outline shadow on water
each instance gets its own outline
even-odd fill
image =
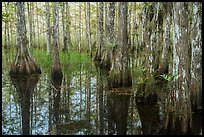
[[[56,133],[54,134],[59,135],[60,135],[61,131],[60,130],[60,126],[59,126],[61,122],[61,119],[59,111],[60,111],[61,90],[62,78],[58,78],[60,79],[51,79],[52,91],[53,98],[52,96],[53,102],[53,123],[55,124],[56,128]]]
[[[31,77],[10,77],[10,79],[12,83],[15,87],[18,93],[21,108],[22,124],[22,134],[25,135],[29,135],[31,134],[30,123],[30,115],[31,117],[30,106],[31,100],[35,86],[37,85],[39,78],[39,76],[33,76]]]
[[[160,127],[161,122],[159,114],[159,106],[154,104],[155,105],[149,105],[138,103],[136,103],[138,112],[139,114],[142,126],[142,129],[143,135],[153,135],[157,134]]]
[[[178,93],[173,90],[171,91],[169,91],[166,97],[166,101],[164,107],[165,110],[164,117],[161,129],[160,128],[159,134],[170,135],[202,135],[202,114],[196,113],[198,112],[193,112],[191,109],[190,97],[188,96],[184,96],[178,95],[181,97],[177,97],[177,95]]]
[[[128,109],[129,105],[130,95],[125,94],[109,93],[108,97],[107,95],[107,100],[108,118],[108,127],[109,131],[108,131],[110,135],[117,133],[115,134],[119,135],[126,135],[127,133],[127,125]],[[120,88],[118,92],[120,92],[122,91]],[[126,90],[128,90],[127,88]]]
[[[128,111],[130,99],[130,95],[131,89],[129,88],[116,88],[110,89],[107,85],[108,75],[108,71],[106,70],[102,70],[98,68],[97,69],[97,90],[99,98],[98,97],[99,105],[99,134],[120,135],[126,135],[127,133],[127,123]],[[105,119],[107,120],[105,124]]]
[[[51,79],[51,91],[49,95],[50,108],[49,109],[50,121],[49,119],[50,124],[49,125],[49,129],[48,134],[51,135],[66,135],[75,134],[79,131],[85,128],[87,128],[88,124],[86,119],[75,119],[71,118],[71,112],[73,115],[73,110],[75,110],[78,108],[71,108],[74,106],[71,106],[72,102],[71,97],[70,99],[70,94],[72,94],[71,87],[70,88],[71,81],[70,74],[65,74],[63,79]],[[81,71],[79,78],[81,83]],[[82,105],[82,102],[80,102],[80,103],[76,105]],[[82,90],[82,89],[79,89],[80,93]],[[80,83],[80,88],[81,88],[82,85]]]
[[[171,83],[162,82],[162,83],[159,82],[152,79],[145,84],[139,85],[137,91],[135,98],[135,100],[137,108],[140,118],[142,126],[142,134],[145,135],[187,135],[185,134],[192,135],[196,135],[201,134],[202,128],[202,124],[198,120],[198,119],[202,119],[202,115],[201,117],[200,114],[196,113],[191,110],[190,96],[172,89]]]

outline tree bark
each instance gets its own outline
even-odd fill
[[[172,99],[170,100],[166,110],[170,109],[172,111],[167,113],[166,112],[167,123],[165,129],[166,131],[170,131],[170,134],[188,134],[191,130],[192,115],[191,114],[191,107],[190,90],[189,86],[190,82],[190,52],[189,54],[190,44],[188,40],[189,38],[189,28],[188,24],[189,18],[187,11],[188,11],[188,4],[183,2],[175,2],[177,3],[173,3],[173,11],[174,17],[173,21],[174,25],[173,34],[173,74],[174,76],[178,76],[178,78],[174,80],[172,92],[171,90],[171,97],[168,98]],[[173,111],[173,116],[172,114]]]
[[[78,50],[81,54],[81,39],[82,29],[81,16],[81,3],[79,3],[79,30],[78,35],[79,33],[78,46]]]
[[[7,49],[8,47],[8,45],[7,42],[8,44],[7,40],[7,36],[8,30],[7,32],[8,21],[7,20],[3,23],[5,24],[4,33],[4,48]],[[7,4],[5,2],[5,6],[4,4],[5,7],[6,12],[7,10]],[[7,16],[7,18],[8,18],[8,17]]]
[[[168,74],[169,70],[170,56],[172,53],[170,49],[170,44],[171,40],[170,36],[171,30],[170,32],[171,28],[171,24],[172,16],[171,18],[172,12],[172,3],[164,3],[162,7],[164,11],[164,29],[163,46],[162,53],[160,62],[159,63],[158,71],[158,75],[164,74]]]
[[[49,2],[47,2],[45,3],[46,13],[46,22],[47,32],[46,30],[47,34],[46,36],[47,40],[47,54],[50,55],[50,49],[51,39],[51,35],[50,20],[50,7]]]
[[[111,52],[113,49],[114,44],[115,46],[114,30],[114,26],[115,10],[115,2],[110,2],[109,9],[109,14],[107,18],[108,18],[107,23],[107,35],[106,33],[107,37],[106,46],[104,50],[105,50],[100,63],[101,67],[106,69],[109,70],[110,70],[111,64]]]
[[[90,7],[90,2],[87,2],[87,26],[88,32],[87,30],[88,39],[88,43],[89,53],[92,57],[92,52],[91,39],[91,33],[90,20],[91,16]]]
[[[61,70],[59,55],[58,47],[59,45],[58,33],[56,32],[58,32],[59,22],[57,21],[59,21],[58,17],[59,19],[58,6],[58,2],[56,2],[55,1],[53,10],[54,18],[54,22],[53,37],[53,42],[52,46],[53,44],[52,53],[52,68],[51,75],[52,79],[62,79],[63,75],[62,71]]]
[[[118,40],[117,45],[113,51],[113,60],[111,68],[109,75],[108,85],[110,88],[123,87],[128,87],[132,85],[132,80],[129,65],[129,51],[127,29],[127,19],[128,7],[128,3],[124,2],[120,2],[119,4],[118,21],[118,27],[117,42]]]
[[[37,36],[38,34],[37,39],[37,46],[35,47],[40,48],[40,39],[39,26],[39,21],[38,8],[37,3],[36,5],[36,17],[37,21],[36,19],[37,27]]]
[[[201,30],[202,22],[202,7],[201,3],[193,3],[192,6],[192,25],[191,38],[192,36],[191,45],[191,67],[190,73],[191,75],[191,88],[192,110],[195,111],[199,110],[202,105],[202,63],[201,65],[202,59],[202,37]]]
[[[70,33],[71,34],[70,30],[71,22],[69,7],[69,6],[68,2],[64,2],[66,3],[63,3],[63,5],[65,9],[64,13],[61,15],[63,15],[62,18],[63,22],[62,20],[63,26],[63,46],[62,51],[68,51],[69,47],[70,49],[71,43],[71,37]]]
[[[31,13],[32,8],[31,7],[31,1],[29,5],[29,2],[27,2],[28,14],[29,28],[30,36],[29,34],[30,38],[29,41],[30,39],[30,47],[32,47],[32,42],[33,44],[32,40],[32,36],[33,38],[32,33],[32,17],[33,15]]]
[[[66,39],[67,39],[65,35],[66,31],[65,30],[65,15],[64,17],[65,13],[65,9],[64,11],[65,7],[65,3],[63,1],[62,4],[61,10],[62,18],[62,35],[63,39],[62,42],[63,40],[62,44],[62,48],[63,46],[62,51],[63,51],[67,50],[66,43]],[[66,18],[67,18],[67,17],[66,16]]]
[[[145,2],[143,2],[142,5],[142,41],[140,47],[140,49],[141,51],[146,50],[148,54],[145,55],[146,60],[145,58],[144,63],[144,64],[148,71],[147,70],[147,75],[149,75],[149,72],[152,71],[148,69],[151,68],[149,64],[148,63],[149,56],[149,52],[147,51],[150,44],[150,36],[148,34],[148,26],[149,28],[148,23],[149,22],[148,19],[149,21],[148,14],[148,9]]]
[[[98,61],[99,61],[100,63],[102,54],[103,40],[103,30],[104,32],[103,27],[103,9],[104,3],[102,2],[100,2],[99,7],[99,13],[98,24],[97,39],[97,49],[95,57],[95,59],[93,60]]]
[[[27,45],[28,45],[28,42],[26,34],[26,26],[24,6],[24,2],[17,2],[17,18],[18,16],[17,25],[17,53],[15,61],[11,64],[10,71],[10,75],[25,76],[36,74],[40,74],[41,73],[40,66],[39,68],[35,62],[34,58],[32,57]]]

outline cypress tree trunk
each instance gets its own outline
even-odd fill
[[[114,35],[114,25],[115,9],[115,2],[110,2],[109,9],[109,16],[107,22],[106,20],[107,24],[107,34],[106,32],[107,37],[107,41],[105,51],[102,57],[102,59],[100,63],[102,68],[104,68],[110,70],[111,64],[111,52],[112,48],[115,44]]]
[[[64,17],[65,11],[64,12],[65,7],[65,3],[63,1],[62,3],[61,11],[62,19],[62,40],[63,38],[62,43],[62,51],[63,51],[67,50],[66,43],[66,39],[67,39],[65,35],[65,15]],[[67,17],[66,16],[66,18],[67,18]]]
[[[8,48],[8,42],[7,42],[8,40],[7,40],[7,33],[8,33],[8,29],[7,28],[8,28],[8,22],[7,19],[4,21],[4,24],[5,24],[5,28],[4,28],[4,47],[6,49]],[[5,9],[7,11],[7,3],[5,2],[5,5],[4,6],[5,6]],[[7,18],[8,18],[8,17]]]
[[[147,9],[148,23],[148,29],[147,31],[149,39],[149,44],[145,45],[148,47],[146,49],[148,54],[147,55],[146,62],[147,60],[148,69],[148,73],[150,76],[153,72],[154,64],[153,65],[154,59],[155,54],[154,56],[154,54],[156,47],[155,48],[156,43],[155,45],[156,33],[156,28],[155,30],[156,26],[157,22],[156,23],[157,19],[157,14],[158,16],[157,11],[159,11],[155,9],[158,9],[159,5],[159,3],[151,3],[150,7],[149,5]]]
[[[41,74],[41,72],[40,67],[38,67],[28,48],[28,41],[26,35],[26,27],[25,20],[24,3],[22,2],[17,2],[17,15],[18,19],[17,24],[17,53],[16,58],[12,64],[11,63],[10,71],[10,75],[22,76],[26,76],[36,74]]]
[[[32,24],[32,28],[33,30],[32,31],[33,35],[32,40],[33,38],[32,44],[31,44],[33,48],[34,48],[38,47],[36,45],[36,38],[35,25],[36,27],[34,20],[34,16],[31,16],[31,19],[33,23]],[[37,12],[33,10],[36,9],[34,7],[35,3],[33,2],[31,2],[31,6],[32,12],[31,10],[31,15],[34,15],[34,12]]]
[[[111,68],[108,82],[108,86],[113,87],[111,88],[123,87],[127,87],[132,85],[132,80],[129,65],[129,51],[127,29],[127,17],[128,7],[128,3],[124,2],[120,2],[119,5],[118,26],[118,33],[117,40],[118,42],[114,50],[113,51],[113,60]]]
[[[175,2],[177,3],[173,3],[173,13],[174,17],[173,21],[174,25],[173,42],[173,75],[179,77],[174,81],[173,86],[173,88],[169,97],[170,100],[167,105],[167,111],[165,121],[166,122],[165,126],[165,130],[167,133],[170,132],[170,134],[183,134],[185,135],[190,134],[192,126],[192,117],[190,92],[189,88],[190,80],[190,52],[189,54],[190,44],[188,40],[189,38],[189,28],[188,23],[189,19],[188,10],[188,4],[183,2]],[[167,112],[170,110],[172,112]]]
[[[191,38],[192,36],[191,44],[192,48],[191,46],[191,73],[190,71],[191,77],[191,89],[192,105],[192,109],[193,111],[201,109],[203,108],[199,108],[202,106],[202,63],[201,65],[202,59],[202,35],[201,31],[202,21],[202,4],[200,3],[193,3],[192,6],[192,27]]]
[[[50,7],[49,2],[47,2],[45,3],[46,13],[46,22],[47,32],[46,36],[47,40],[47,54],[50,55],[50,50],[51,36],[50,20]]]
[[[165,19],[164,17],[164,29],[163,46],[161,58],[158,69],[158,75],[163,74],[168,74],[169,70],[169,66],[168,66],[170,62],[169,59],[170,61],[169,57],[170,59],[170,54],[173,54],[170,51],[170,36],[171,20],[172,20],[171,16],[172,12],[171,13],[172,9],[172,3],[164,3],[162,7],[163,7]]]
[[[32,47],[31,43],[32,45],[32,22],[31,18],[32,20],[31,16],[32,18],[31,12],[32,8],[31,10],[31,1],[29,5],[29,2],[27,2],[28,16],[29,25],[29,29],[30,35],[29,35],[30,37],[29,41],[30,39],[30,47]]]
[[[147,53],[148,48],[148,47],[150,44],[150,36],[148,34],[149,25],[147,24],[149,24],[148,11],[147,5],[146,5],[144,1],[142,4],[142,22],[141,20],[142,26],[142,41],[140,47],[140,49],[141,51],[146,50],[147,55],[146,53],[144,56],[145,56],[144,63],[144,64],[148,70],[147,73],[148,76],[149,74],[149,67],[150,69],[148,62],[148,58],[149,54],[148,52]]]
[[[87,27],[88,31],[87,29],[88,41],[89,53],[92,57],[92,53],[91,40],[91,34],[90,21],[91,12],[90,11],[90,2],[87,2]]]
[[[67,38],[66,45],[67,43],[67,49],[70,50],[68,49],[72,46],[71,37],[71,22],[72,24],[71,20],[70,9],[69,11],[70,7],[69,9],[69,3],[67,2],[65,3],[66,7],[66,11],[67,21],[65,27],[66,27],[65,31],[66,29],[66,33],[65,34]]]
[[[103,30],[104,32],[103,25],[103,21],[104,23],[103,18],[103,11],[104,3],[102,2],[100,2],[99,7],[99,14],[98,23],[97,38],[97,49],[95,57],[95,59],[93,60],[98,61],[100,62],[101,60],[102,54],[103,40]]]
[[[52,54],[52,66],[51,75],[52,79],[62,79],[63,75],[61,69],[59,55],[58,46],[59,48],[59,43],[58,39],[59,41],[58,36],[59,36],[57,32],[58,30],[59,24],[58,20],[59,16],[58,11],[58,3],[56,3],[58,2],[54,3],[54,7],[53,11],[54,15],[54,23],[53,38],[53,44],[52,44],[53,46],[52,51],[53,49]]]
[[[62,18],[63,30],[63,46],[62,51],[68,51],[68,50],[71,45],[71,34],[70,36],[71,32],[70,30],[71,22],[69,9],[69,5],[68,2],[64,2],[66,3],[63,3],[63,9],[62,9],[63,11],[62,16],[63,14]]]
[[[81,54],[81,41],[82,27],[81,14],[81,3],[79,3],[79,30],[78,35],[79,33],[78,44],[78,50]]]

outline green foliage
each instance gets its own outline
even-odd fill
[[[69,52],[67,53],[69,54],[63,53],[62,52],[61,57],[60,59],[62,63],[62,64],[66,64],[68,63],[74,65],[78,65],[82,63],[83,64],[85,64],[89,62],[88,56],[84,53],[79,53],[75,51],[71,51]]]
[[[138,82],[140,84],[146,84],[148,80],[147,76],[146,78],[140,78]]]
[[[12,2],[6,2],[2,3],[2,8],[4,7],[4,9],[5,10],[6,7],[6,11],[4,11],[2,9],[2,12],[2,21],[6,23],[8,22],[12,22],[15,21],[14,12],[13,14],[14,10],[14,3]]]
[[[80,70],[84,67],[87,68],[93,63],[91,63],[91,59],[89,57],[86,53],[80,53],[76,51],[70,51],[68,52],[60,53],[60,62],[64,73],[68,73],[77,72],[82,71]]]
[[[133,69],[133,75],[138,78],[143,76],[146,71],[146,68],[142,67],[143,66],[139,66]]]
[[[172,75],[163,74],[163,75],[156,76],[164,80],[169,81],[173,81],[178,79],[179,75],[172,76]]]
[[[72,71],[78,71],[79,68],[80,70],[80,65],[90,66],[90,60],[87,54],[85,53],[79,53],[75,51],[70,51],[68,52],[60,52],[59,56],[60,58],[60,63],[62,67],[63,71],[67,72]],[[52,58],[50,54],[49,56],[45,50],[35,49],[33,49],[32,52],[32,54],[37,64],[39,64],[42,69],[46,69],[46,70],[51,68],[52,62]]]
[[[2,14],[3,19],[4,18],[5,18],[9,17],[10,13],[4,12]]]
[[[10,13],[4,12],[2,12],[2,21],[5,22],[9,22],[9,19]]]
[[[140,97],[144,97],[144,91],[140,91],[138,95]]]
[[[45,68],[50,68],[51,64],[51,56],[49,55],[47,55],[46,51],[45,51],[38,49],[33,49],[31,52],[36,62],[36,63],[40,65],[40,67]]]

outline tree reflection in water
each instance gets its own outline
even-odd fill
[[[198,116],[194,114],[191,110],[185,108],[185,102],[189,102],[188,98],[184,97],[179,100],[175,97],[176,93],[174,92],[162,91],[162,93],[170,93],[165,96],[161,95],[159,101],[162,102],[154,106],[140,104],[134,100],[133,94],[136,87],[132,87],[131,92],[128,93],[128,89],[108,89],[107,84],[107,75],[99,72],[96,74],[95,68],[89,65],[89,69],[81,72],[77,71],[70,73],[65,73],[62,82],[55,83],[55,82],[50,83],[50,78],[48,74],[43,74],[40,81],[34,78],[30,79],[14,79],[12,80],[17,90],[13,90],[7,78],[3,76],[2,116],[2,126],[3,134],[49,134],[53,135],[58,134],[62,135],[71,134],[77,135],[108,134],[126,134],[130,135],[147,134],[179,134],[179,130],[183,129],[188,122],[184,120],[186,116],[184,113],[192,115],[192,119],[189,119],[191,127],[193,128],[191,134],[199,134],[202,130],[202,115]],[[37,87],[35,86],[38,81]],[[19,99],[16,101],[19,96]]]
[[[62,78],[58,79],[52,79],[52,84],[51,82],[52,86],[53,104],[53,122],[55,125],[56,129],[56,133],[54,134],[58,135],[62,134],[61,133],[59,125],[60,125],[61,121],[60,112],[59,114],[60,110],[60,104],[61,100],[60,102],[61,96],[60,98],[61,92],[61,90]]]
[[[15,87],[18,93],[21,108],[22,124],[22,134],[25,135],[29,135],[31,134],[30,125],[30,119],[31,115],[30,110],[30,104],[32,96],[34,89],[38,82],[39,78],[38,74],[37,76],[25,77],[10,77],[12,83]]]
[[[110,90],[110,92],[108,96],[107,97],[108,116],[108,134],[115,134],[116,131],[117,135],[126,135],[127,133],[127,123],[128,111],[130,96],[128,91],[130,91],[130,89],[125,89],[119,88],[119,89]],[[117,90],[117,92],[115,91]]]
[[[137,105],[137,109],[139,114],[142,125],[142,129],[143,135],[153,135],[157,134],[160,127],[161,122],[159,114],[159,106],[156,104],[150,105],[144,104],[137,102],[136,105]]]

